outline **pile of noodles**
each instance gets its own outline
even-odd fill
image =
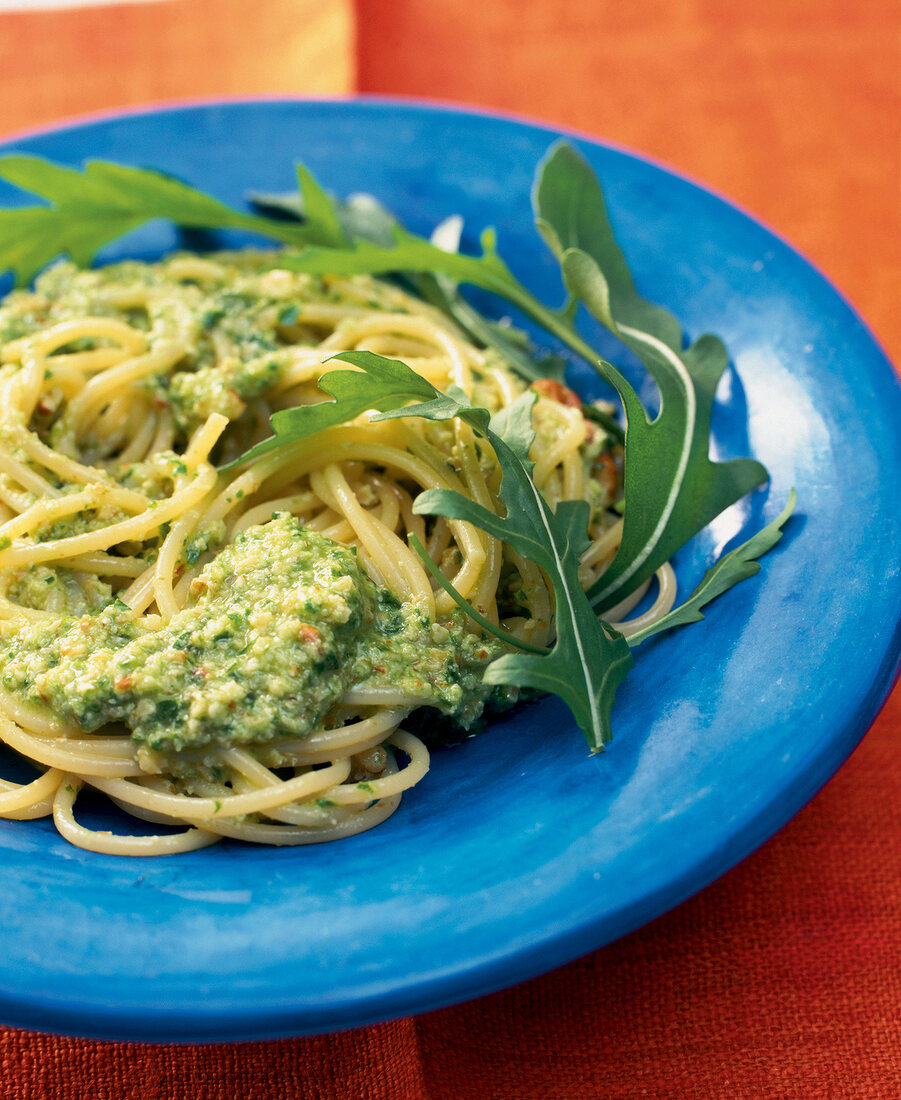
[[[530,613],[500,619],[511,635],[539,645],[554,641],[552,589],[538,568],[469,523],[414,515],[413,500],[425,488],[451,488],[496,511],[499,470],[467,425],[404,418],[369,424],[365,416],[223,474],[216,469],[268,434],[270,413],[323,399],[317,379],[337,365],[324,362],[341,350],[365,349],[403,360],[440,389],[456,384],[478,404],[494,410],[513,402],[525,386],[495,355],[471,345],[442,314],[391,284],[363,277],[318,279],[265,267],[260,257],[182,255],[142,272],[139,264],[124,265],[119,273],[69,275],[67,296],[53,297],[62,277],[52,272],[30,292],[17,292],[3,308],[30,318],[26,332],[0,346],[0,627],[6,636],[54,613],[15,602],[13,579],[35,563],[103,580],[149,629],[158,629],[191,601],[191,585],[210,555],[188,566],[181,551],[193,534],[219,524],[227,544],[240,532],[285,511],[328,538],[355,547],[369,577],[435,620],[455,608],[407,542],[414,532],[463,597],[498,622],[498,586],[514,570]],[[276,845],[318,842],[348,836],[382,822],[429,769],[427,747],[402,724],[420,701],[395,688],[350,688],[331,712],[325,727],[302,739],[208,750],[216,765],[203,785],[188,788],[119,726],[88,733],[5,692],[0,695],[0,740],[43,771],[25,785],[0,779],[0,817],[27,819],[52,814],[60,833],[78,847],[129,855],[183,852],[229,837]],[[289,305],[277,330],[281,368],[276,384],[247,401],[226,393],[223,405],[185,432],[150,380],[195,368],[201,341],[212,364],[235,364],[245,353],[220,330],[204,336],[202,305],[207,290],[238,280],[243,295],[256,293],[270,309]],[[592,544],[580,563],[586,588],[604,569],[617,549],[622,521],[613,508],[595,507],[600,498],[615,503],[622,477],[616,451],[591,449],[593,427],[565,387],[538,384],[534,480],[549,501],[586,498],[593,504]],[[156,835],[125,836],[86,828],[74,816],[75,797],[83,784],[103,792],[128,814],[168,827]],[[118,469],[174,449],[182,461],[166,499],[154,499],[116,479]],[[47,538],[48,527],[88,508],[102,519],[83,532]],[[674,595],[671,574],[664,571],[656,604],[631,630],[669,609]]]

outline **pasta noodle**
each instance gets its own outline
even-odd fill
[[[369,423],[365,416],[225,473],[218,469],[268,435],[271,413],[323,399],[317,384],[337,350],[367,349],[403,360],[441,389],[453,384],[491,411],[512,403],[525,386],[497,357],[470,344],[442,314],[388,282],[362,277],[316,279],[279,269],[275,254],[180,255],[155,265],[128,263],[93,272],[60,264],[0,306],[0,626],[7,651],[0,664],[0,740],[41,772],[26,783],[0,779],[0,816],[23,819],[50,814],[66,840],[93,851],[134,856],[183,852],[229,837],[266,844],[304,844],[349,836],[383,821],[429,769],[426,744],[403,724],[421,706],[467,729],[489,699],[477,675],[499,644],[486,639],[433,580],[407,541],[412,532],[463,597],[517,639],[541,646],[553,640],[553,593],[539,569],[468,522],[415,515],[412,501],[425,488],[452,488],[496,509],[498,465],[465,424],[403,419]],[[616,450],[557,383],[541,386],[534,410],[536,483],[550,502],[583,497],[591,504],[591,546],[581,561],[585,586],[601,574],[619,545]],[[76,819],[76,798],[83,785],[104,793],[124,812],[162,830],[126,836],[89,828]],[[675,598],[672,572],[663,571],[656,603],[632,629],[665,612]],[[344,636],[357,619],[382,635]],[[304,676],[311,697],[294,697],[295,678]],[[311,620],[310,600],[327,610]]]

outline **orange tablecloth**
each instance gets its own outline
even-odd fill
[[[892,1100],[901,1093],[901,693],[898,689],[847,765],[786,829],[719,882],[663,918],[612,945],[541,979],[455,1008],[344,1035],[229,1047],[161,1047],[93,1043],[0,1029],[0,1096],[12,1098],[321,1098],[378,1100],[648,1098]],[[657,158],[730,196],[801,248],[857,306],[896,361],[901,360],[901,229],[898,194],[899,14],[895,0],[761,0],[629,0],[357,0],[358,90],[448,99],[516,111],[595,134]],[[0,90],[17,92],[0,105],[0,129],[125,101],[237,91],[340,91],[347,80],[350,38],[338,0],[261,0],[249,21],[235,0],[174,0],[135,8],[115,26],[94,11],[55,16],[0,16]],[[72,57],[71,35],[89,55],[100,33],[127,35],[129,68],[109,64],[98,83],[69,82],[62,97],[59,66],[23,77],[36,19],[43,20],[45,55]],[[189,3],[199,20],[193,47],[185,40]],[[140,25],[160,52],[126,30]],[[288,32],[304,63],[292,65]],[[239,23],[230,37],[223,16]]]

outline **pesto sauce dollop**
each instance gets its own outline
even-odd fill
[[[33,622],[9,639],[0,660],[0,684],[25,702],[49,708],[56,716],[89,732],[114,721],[128,726],[135,741],[164,753],[211,746],[230,747],[304,736],[322,725],[329,711],[352,685],[395,686],[468,728],[478,718],[492,689],[481,682],[484,667],[503,647],[466,631],[459,618],[433,624],[412,604],[403,604],[367,576],[354,551],[310,530],[289,514],[276,514],[270,522],[243,531],[204,568],[191,587],[191,602],[158,631],[142,625],[127,606],[117,599],[96,610],[55,623]]]

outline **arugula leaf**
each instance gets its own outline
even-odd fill
[[[561,356],[552,354],[536,359],[525,334],[509,326],[490,321],[469,304],[460,292],[458,283],[437,271],[416,270],[391,272],[423,299],[450,317],[477,345],[497,351],[520,376],[532,382],[545,376],[563,380],[565,362]],[[346,202],[330,199],[333,215],[347,238],[389,248],[395,245],[395,232],[402,224],[371,195],[352,195]],[[253,195],[252,202],[255,207],[276,217],[300,220],[317,216],[305,196],[297,193],[277,195]],[[430,243],[443,252],[459,252],[462,221],[457,217],[449,217],[431,234]]]
[[[626,319],[635,328],[655,336],[677,353],[682,347],[682,333],[677,319],[665,309],[647,302],[638,295],[627,262],[616,242],[598,181],[587,161],[567,142],[556,142],[539,165],[533,189],[533,206],[538,230],[558,261],[568,249],[579,249],[595,259],[604,270],[610,287],[611,309],[616,316]]]
[[[555,644],[548,655],[521,653],[503,655],[488,666],[483,679],[488,683],[528,687],[558,695],[568,705],[593,751],[598,751],[611,739],[610,716],[617,688],[634,663],[624,638],[596,617],[578,581],[578,558],[570,541],[571,523],[559,521],[512,450],[490,430],[485,435],[494,448],[504,474],[498,494],[506,509],[505,517],[496,516],[471,499],[450,490],[428,490],[417,497],[413,510],[419,514],[435,514],[471,522],[539,566],[551,581],[555,596]]]
[[[605,376],[605,365],[574,328],[571,308],[548,309],[517,280],[498,253],[494,229],[485,229],[480,236],[481,255],[462,254],[450,240],[449,219],[439,227],[438,240],[428,240],[411,232],[369,196],[355,196],[345,204],[332,200],[335,216],[350,239],[346,248],[306,247],[297,255],[280,257],[280,265],[296,271],[316,275],[344,275],[363,274],[400,277],[412,285],[423,298],[442,309],[478,343],[497,349],[525,379],[533,381],[540,377],[562,378],[565,361],[553,352],[538,362],[525,352],[522,333],[482,317],[459,293],[459,285],[473,285],[506,299]],[[308,216],[302,196],[280,195],[256,196],[256,205],[283,220]]]
[[[634,648],[650,637],[673,628],[702,620],[701,608],[735,585],[759,572],[761,567],[757,559],[770,550],[782,537],[782,529],[795,507],[796,493],[792,488],[785,508],[771,523],[756,533],[748,540],[720,558],[705,574],[700,583],[686,600],[656,622],[630,636],[627,641]]]
[[[532,422],[532,414],[536,398],[534,391],[529,391],[510,404],[499,409],[490,419],[490,427],[493,433],[502,439],[505,444],[512,449],[523,466],[530,475],[534,466],[530,456],[531,449],[535,439],[535,434]]]
[[[274,435],[257,444],[244,454],[222,468],[227,470],[250,461],[254,461],[283,446],[355,418],[368,410],[391,408],[419,398],[432,399],[438,391],[420,375],[400,361],[377,358],[378,362],[371,362],[370,352],[346,352],[334,357],[364,367],[364,374],[337,370],[328,372],[319,381],[319,388],[332,396],[334,400],[276,411],[270,419]]]
[[[39,269],[63,253],[80,265],[88,265],[104,245],[155,218],[165,218],[187,228],[234,228],[260,233],[291,245],[341,243],[321,201],[322,194],[308,173],[300,175],[306,199],[316,209],[319,220],[300,226],[242,213],[164,173],[99,161],[89,162],[82,171],[56,165],[34,156],[12,154],[0,158],[0,177],[47,200],[53,205],[0,210],[0,273],[11,269],[19,283],[28,281]]]
[[[331,195],[326,196],[346,239],[360,238],[388,246],[392,245],[394,227],[398,220],[370,194],[353,194],[343,201]],[[267,216],[279,219],[301,222],[314,216],[301,191],[274,194],[255,192],[250,192],[248,198],[254,209]]]
[[[348,243],[348,239],[333,201],[303,164],[298,164],[296,170],[303,207],[307,213],[307,222],[318,238],[319,243],[334,247],[342,247]]]
[[[279,414],[279,437],[267,447],[295,442],[321,429],[324,416],[330,426],[355,417],[368,408],[381,408],[372,421],[414,416],[435,420],[462,419],[493,447],[502,471],[499,497],[507,512],[500,517],[470,498],[451,490],[435,489],[422,492],[413,503],[415,512],[471,522],[542,568],[554,588],[556,612],[556,640],[549,653],[508,653],[490,663],[484,675],[485,682],[533,688],[558,695],[567,703],[593,751],[599,751],[611,737],[610,716],[616,690],[634,663],[626,640],[596,617],[578,581],[578,554],[587,542],[588,503],[564,502],[555,514],[532,481],[528,454],[534,436],[531,426],[531,410],[536,395],[526,392],[492,424],[488,410],[472,406],[464,393],[454,387],[444,394],[403,364],[362,350],[335,355],[359,367],[359,371],[334,371],[321,380],[336,402],[285,410]],[[418,379],[419,395],[430,398],[413,405],[405,404],[412,388],[410,374]]]
[[[566,364],[562,356],[552,354],[537,358],[533,355],[530,342],[525,333],[510,326],[488,320],[464,298],[456,281],[439,272],[429,273],[407,273],[407,278],[421,297],[450,317],[476,345],[494,350],[502,356],[517,374],[531,382],[547,377],[563,380]],[[459,252],[463,223],[460,217],[451,217],[442,222],[431,235],[431,242],[445,252]]]
[[[610,608],[632,591],[723,510],[768,478],[764,466],[749,458],[714,464],[709,457],[710,419],[717,385],[729,359],[720,339],[705,334],[683,351],[681,326],[669,312],[645,301],[637,292],[624,257],[615,240],[599,183],[587,162],[569,145],[556,145],[540,167],[534,194],[538,228],[560,263],[567,290],[641,359],[657,383],[661,398],[660,411],[653,421],[622,373],[606,362],[599,367],[620,394],[626,412],[625,461],[625,518],[621,545],[609,568],[588,593],[598,611]]]
[[[552,354],[539,357],[531,354],[531,349],[524,345],[517,330],[488,320],[465,299],[454,281],[445,276],[422,274],[410,276],[414,287],[423,299],[438,308],[454,321],[476,345],[496,351],[519,376],[531,382],[547,377],[563,381],[566,363],[562,356]]]
[[[673,315],[641,298],[613,235],[598,182],[587,163],[571,147],[558,145],[540,167],[534,195],[538,227],[559,259],[571,300],[560,312],[546,309],[520,285],[497,254],[493,232],[483,233],[481,257],[447,252],[395,225],[392,245],[356,240],[348,250],[307,249],[287,265],[314,274],[362,271],[374,274],[425,272],[418,285],[426,296],[443,298],[443,307],[477,338],[486,339],[461,311],[468,308],[453,284],[467,282],[505,297],[590,362],[619,391],[626,413],[625,499],[641,502],[641,507],[626,508],[622,542],[610,566],[589,593],[596,610],[605,611],[634,590],[687,541],[735,501],[767,479],[765,468],[749,458],[716,464],[709,459],[710,419],[717,384],[729,360],[719,339],[706,335],[682,352],[682,332]],[[598,319],[640,357],[655,379],[661,395],[661,411],[652,421],[638,396],[620,371],[600,359],[573,328],[574,306],[581,299]]]

